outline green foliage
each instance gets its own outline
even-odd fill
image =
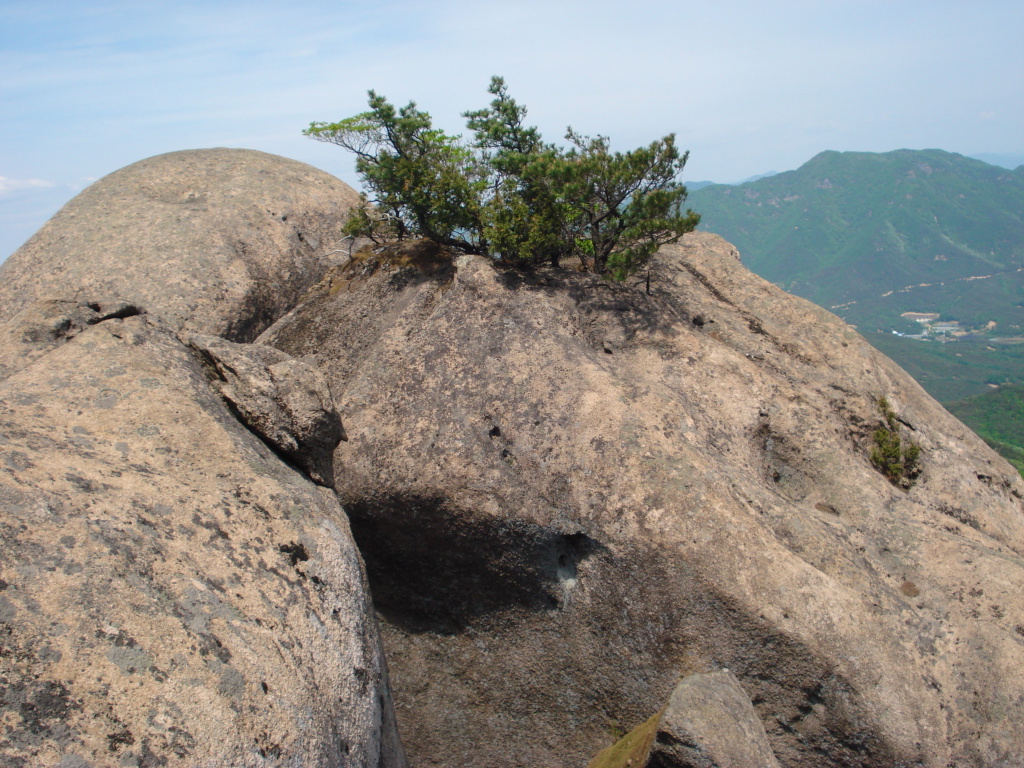
[[[890,481],[908,489],[920,472],[918,464],[920,456],[920,447],[911,441],[904,443],[900,435],[898,415],[892,409],[887,399],[883,397],[878,400],[878,408],[885,421],[884,425],[875,430],[873,437],[874,444],[871,449],[870,460]]]
[[[440,244],[471,252],[482,252],[482,244],[474,235],[478,230],[479,198],[484,182],[472,152],[462,144],[459,137],[450,136],[432,126],[430,115],[417,109],[414,102],[398,110],[384,98],[369,91],[369,111],[335,123],[313,123],[303,132],[312,138],[340,145],[356,154],[356,168],[374,197],[373,204],[394,229],[398,238],[413,234],[431,239]],[[372,219],[364,207],[349,231],[373,235]]]
[[[470,143],[433,128],[429,115],[410,104],[398,110],[371,90],[368,112],[334,123],[312,123],[304,133],[314,139],[339,144],[357,155],[356,168],[373,199],[355,213],[349,225],[350,234],[420,236],[459,250],[487,255],[504,264],[523,267],[575,258],[588,270],[620,279],[640,268],[662,244],[673,242],[696,226],[700,216],[689,210],[682,214],[687,188],[677,181],[688,157],[676,147],[674,134],[627,153],[612,152],[607,137],[588,138],[568,129],[569,149],[545,143],[536,128],[524,126],[526,110],[509,96],[503,79],[494,77],[488,90],[494,97],[487,108],[464,113],[474,140]]]
[[[1024,474],[1024,386],[1001,386],[985,394],[946,404],[950,411],[973,430]]]
[[[495,96],[488,108],[464,113],[469,128],[475,135],[474,147],[479,151],[482,164],[490,170],[490,187],[484,201],[482,222],[483,236],[490,246],[490,253],[506,263],[521,266],[547,262],[557,266],[561,258],[571,255],[571,249],[565,246],[572,225],[569,210],[562,202],[560,185],[565,171],[562,155],[556,147],[545,144],[536,128],[523,126],[526,110],[509,97],[503,78],[493,77],[488,91]]]
[[[580,238],[590,243],[592,249],[590,266],[594,272],[609,273],[620,280],[639,269],[663,243],[676,241],[681,235],[694,229],[701,218],[691,210],[684,215],[678,213],[686,195],[685,187],[675,180],[684,168],[689,153],[679,153],[672,135],[627,153],[612,152],[607,136],[585,137],[569,128],[567,135],[574,147],[565,155],[567,166],[564,188],[565,199],[571,200]]]
[[[628,768],[632,766],[637,767],[646,765],[650,752],[655,740],[664,710],[662,710],[624,736],[619,733],[612,734],[618,740],[611,746],[606,748],[597,754],[588,764],[588,768]],[[616,730],[621,730],[616,723]]]

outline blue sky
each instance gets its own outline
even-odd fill
[[[691,154],[686,179],[732,182],[771,170],[791,170],[825,149],[869,151],[936,147],[965,154],[994,153],[1024,155],[1024,2],[1020,0],[748,0],[516,1],[409,0],[268,2],[129,0],[0,0],[0,260],[14,250],[68,199],[93,180],[144,157],[180,149],[225,146],[260,149],[307,162],[357,184],[348,153],[301,137],[301,130],[312,120],[334,120],[361,112],[370,87],[400,104],[413,99],[450,132],[462,131],[461,112],[486,105],[489,76],[500,73],[548,140],[560,138],[568,124],[585,133],[610,134],[615,148],[628,149],[674,131]]]

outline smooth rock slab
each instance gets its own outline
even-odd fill
[[[1013,765],[1024,751],[1024,483],[1017,472],[840,319],[750,274],[730,244],[704,232],[660,251],[647,276],[620,285],[570,271],[509,272],[471,255],[425,269],[365,257],[334,275],[259,339],[298,357],[311,356],[331,384],[350,439],[335,450],[336,486],[363,554],[383,626],[399,719],[414,764],[581,766],[608,742],[611,720],[627,731],[660,710],[682,675],[730,668],[748,693],[781,765],[879,768]],[[921,446],[921,473],[909,491],[890,482],[869,460],[883,396],[899,415],[901,436]]]
[[[330,266],[343,260],[347,247],[339,231],[358,194],[341,180],[306,164],[254,150],[216,148],[174,152],[145,159],[103,177],[74,198],[0,266],[0,321],[8,319],[36,299],[76,299],[117,295],[163,318],[172,329],[248,341],[296,304],[305,291],[319,281]]]
[[[737,679],[726,669],[717,672],[687,676],[675,689],[663,714],[647,764],[649,768],[780,768],[772,751],[763,727],[748,697]]]

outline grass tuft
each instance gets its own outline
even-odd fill
[[[641,768],[645,765],[659,727],[664,709],[651,717],[644,723],[628,733],[611,746],[599,752],[589,764],[587,768]]]

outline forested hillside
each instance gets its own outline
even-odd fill
[[[720,234],[737,245],[746,264],[760,275],[827,308],[854,324],[874,346],[889,355],[1010,459],[1020,461],[1019,449],[1024,443],[1024,425],[1017,416],[1021,398],[995,394],[992,387],[1024,382],[1024,166],[1009,170],[942,150],[898,150],[886,154],[824,151],[798,169],[735,186],[711,185],[691,191],[689,202],[702,216],[701,229]]]
[[[704,216],[700,228],[721,235],[738,246],[748,267],[788,290],[831,309],[853,323],[913,332],[915,326],[899,317],[903,312],[934,312],[972,327],[995,321],[1000,332],[1020,330],[1024,317],[1024,167],[1011,171],[942,150],[900,150],[884,154],[824,151],[798,169],[737,186],[714,185],[691,192],[689,203]]]

